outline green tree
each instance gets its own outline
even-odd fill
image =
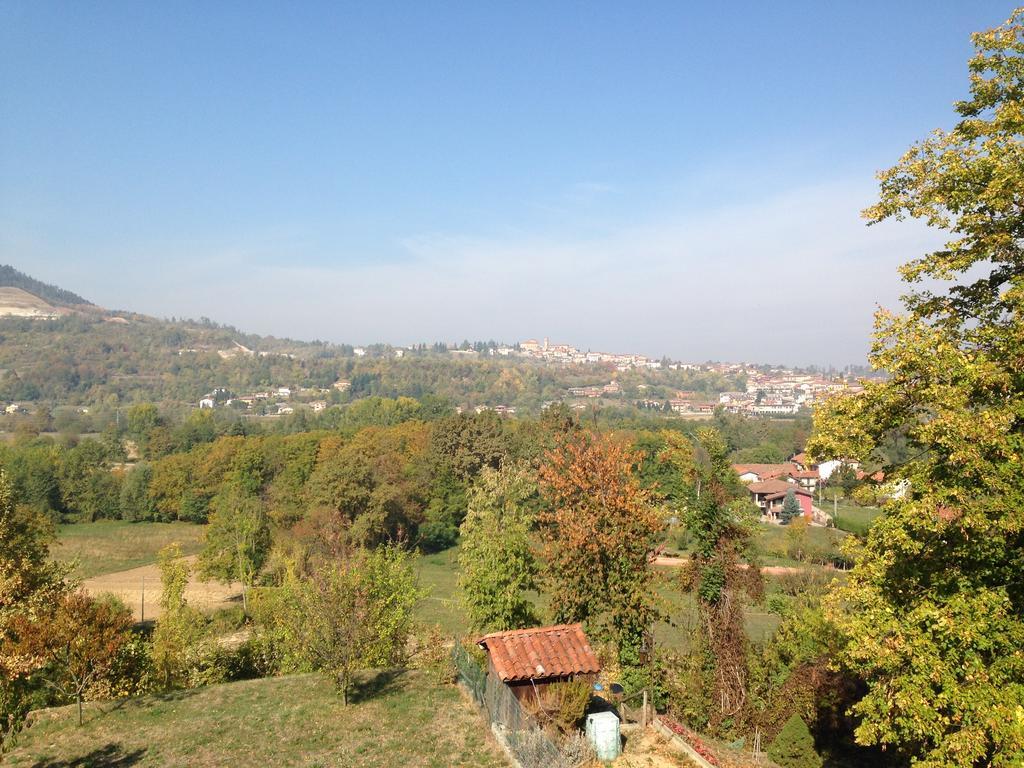
[[[802,516],[802,510],[799,502],[796,497],[795,491],[791,488],[786,491],[780,515],[780,520],[782,524],[788,524],[795,518]]]
[[[205,578],[214,578],[226,584],[237,580],[242,585],[243,611],[248,614],[247,596],[265,562],[270,549],[271,537],[265,505],[259,497],[247,493],[232,482],[217,496],[207,529],[204,547],[199,557],[200,574]]]
[[[492,411],[484,411],[476,415],[456,414],[442,418],[433,425],[431,436],[431,449],[436,458],[462,480],[467,482],[473,479],[483,466],[498,467],[505,453],[504,428],[502,419]]]
[[[526,593],[536,589],[537,564],[530,537],[534,516],[529,504],[536,495],[538,488],[524,468],[505,467],[500,470],[484,469],[470,492],[469,509],[461,527],[460,565],[459,585],[461,599],[466,608],[472,630],[480,631],[499,631],[531,626],[537,623],[537,614]]]
[[[21,726],[27,713],[30,678],[42,665],[43,661],[39,656],[27,656],[18,649],[18,634],[14,630],[15,624],[59,601],[68,588],[65,582],[69,569],[52,561],[49,556],[49,546],[56,534],[49,520],[35,508],[16,504],[11,485],[4,470],[0,470],[0,753],[9,739]]]
[[[161,425],[162,421],[156,406],[150,403],[143,403],[132,406],[127,413],[127,435],[138,442],[140,448],[145,456],[145,445],[150,432],[156,427]]]
[[[823,761],[814,748],[814,741],[806,722],[797,714],[793,714],[770,745],[768,753],[772,760],[784,768],[819,768],[823,767]]]
[[[185,683],[191,656],[201,638],[203,630],[202,616],[184,599],[190,573],[189,565],[182,556],[180,546],[172,543],[160,551],[158,558],[162,587],[160,601],[161,615],[155,626],[152,641],[152,654],[153,664],[164,688],[169,689]]]
[[[5,472],[0,469],[0,633],[6,617],[38,602],[51,600],[64,589],[64,581],[69,569],[50,560],[49,547],[55,537],[55,531],[50,521],[32,508],[16,504],[10,483]]]
[[[743,622],[744,598],[759,600],[763,593],[763,584],[752,546],[752,533],[756,524],[747,504],[741,501],[722,503],[720,493],[713,484],[687,512],[686,525],[693,543],[689,562],[680,574],[683,590],[695,595],[697,604],[697,622],[692,632],[686,673],[690,678],[684,706],[689,717],[719,733],[743,726],[749,714],[748,645]]]
[[[871,363],[889,375],[868,383],[862,393],[828,400],[815,416],[816,434],[808,448],[816,458],[851,456],[865,461],[899,429],[913,451],[901,465],[883,465],[888,478],[909,481],[909,494],[888,503],[887,514],[872,526],[849,580],[829,599],[828,612],[847,640],[840,660],[865,681],[868,693],[853,707],[861,722],[855,734],[861,743],[892,746],[917,759],[919,766],[1019,765],[1024,757],[1024,475],[1020,471],[1024,433],[1024,209],[1024,12],[1021,8],[1005,25],[973,36],[976,52],[970,63],[970,98],[955,105],[961,121],[950,131],[937,131],[910,149],[895,167],[881,173],[881,200],[864,214],[872,222],[913,216],[946,233],[946,246],[904,265],[900,271],[912,288],[904,298],[905,313],[878,312]]]
[[[307,659],[314,668],[328,673],[336,682],[347,706],[356,673],[364,669],[379,669],[402,664],[407,658],[408,641],[413,627],[415,607],[423,594],[417,585],[410,554],[395,546],[388,545],[372,550],[358,550],[344,560],[324,560],[304,579],[291,572],[286,587],[296,598],[284,608],[287,612],[285,621],[294,650]]]
[[[121,485],[119,504],[123,519],[133,521],[150,521],[154,519],[156,514],[156,506],[148,491],[152,476],[152,469],[147,463],[139,463],[126,474]]]
[[[810,522],[799,513],[790,517],[786,530],[787,553],[791,558],[802,562],[807,556]]]

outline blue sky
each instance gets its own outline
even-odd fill
[[[1013,6],[997,2],[559,3],[52,3],[0,2],[0,260],[108,306],[167,316],[206,316],[256,332],[362,343],[546,336],[578,346],[676,357],[842,364],[864,359],[875,303],[893,305],[900,291],[894,267],[938,241],[915,224],[865,228],[857,213],[874,199],[874,171],[893,163],[911,142],[953,121],[952,102],[965,94],[970,33],[1005,21]]]

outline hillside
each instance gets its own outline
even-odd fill
[[[9,265],[0,265],[0,287],[20,289],[38,299],[51,304],[60,306],[91,305],[86,299],[68,290],[40,281],[25,274]]]
[[[486,344],[478,343],[478,351],[449,353],[443,344],[401,349],[378,343],[358,350],[349,345],[256,336],[207,320],[160,319],[140,314],[105,310],[87,303],[69,291],[44,284],[7,267],[0,267],[0,281],[21,283],[0,288],[0,401],[38,402],[48,407],[118,405],[143,401],[194,407],[205,394],[219,387],[237,395],[280,387],[309,389],[309,397],[340,403],[367,396],[419,398],[430,395],[469,407],[501,405],[525,412],[538,413],[544,403],[565,398],[570,388],[601,386],[615,379],[614,395],[585,402],[587,407],[629,405],[636,399],[664,401],[685,389],[709,396],[744,385],[742,376],[705,371],[671,370],[616,371],[614,364],[552,365],[526,359],[491,355]],[[330,389],[340,379],[351,383],[348,392]]]
[[[37,712],[34,723],[20,738],[19,746],[3,759],[12,768],[35,766],[153,766],[186,765],[198,767],[239,765],[308,766],[344,765],[353,768],[398,768],[402,766],[460,766],[486,768],[507,764],[480,718],[453,685],[436,685],[414,670],[394,677],[384,675],[366,683],[366,696],[345,707],[334,688],[320,676],[305,675],[236,682],[168,694],[86,705],[84,726],[77,727],[73,706]]]
[[[0,288],[0,317],[43,318],[49,319],[58,317],[60,313],[57,308],[35,295],[16,287],[5,286]]]

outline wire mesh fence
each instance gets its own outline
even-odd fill
[[[579,744],[580,739],[569,739],[565,745],[560,746],[553,741],[530,713],[526,711],[508,687],[492,675],[457,642],[453,651],[453,660],[457,670],[459,681],[466,689],[480,708],[498,737],[502,739],[522,768],[574,768],[589,759],[587,744]]]

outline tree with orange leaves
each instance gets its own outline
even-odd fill
[[[612,436],[581,431],[569,435],[547,455],[539,471],[544,504],[539,517],[550,586],[552,611],[556,622],[586,622],[592,632],[615,643],[623,667],[640,666],[640,651],[659,612],[655,606],[651,554],[664,527],[648,494],[640,485],[635,473],[640,456],[624,442]]]
[[[80,591],[65,594],[53,608],[37,616],[19,615],[11,623],[11,633],[15,639],[15,652],[25,658],[38,659],[42,666],[42,677],[53,689],[77,703],[79,726],[83,723],[82,704],[87,688],[108,673],[120,649],[130,637],[132,621],[130,612],[121,605],[93,599]]]

